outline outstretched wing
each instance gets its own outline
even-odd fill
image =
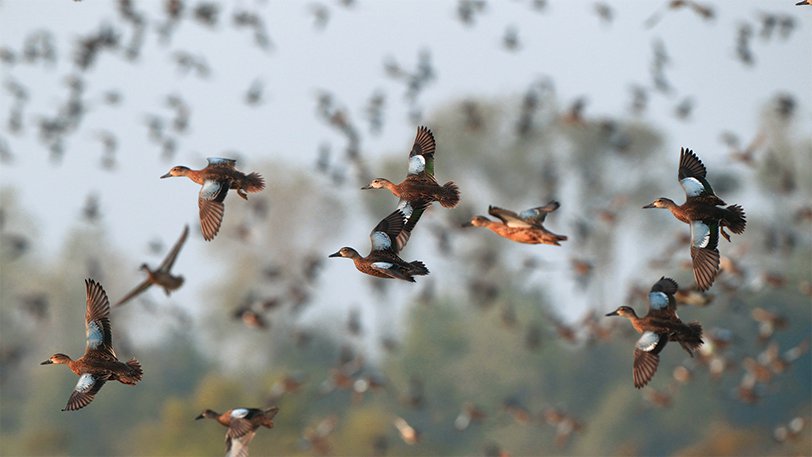
[[[436,149],[436,145],[434,137],[431,131],[426,126],[419,126],[417,132],[413,146],[409,156],[409,166],[408,175],[418,175],[423,174],[433,178],[434,174],[434,154]]]
[[[678,285],[672,278],[662,277],[652,287],[649,294],[649,304],[650,308],[649,315],[657,317],[661,316],[672,315],[676,317],[676,303],[674,295],[678,290]]]
[[[501,220],[506,226],[517,228],[526,228],[533,227],[531,223],[523,219],[517,214],[515,212],[490,205],[488,209],[489,214]]]
[[[109,319],[110,307],[108,298],[102,286],[92,279],[86,279],[86,349],[85,354],[92,352],[97,356],[108,359],[118,360],[112,348],[112,339],[111,328]]]
[[[370,234],[371,247],[372,251],[388,251],[393,253],[397,253],[397,247],[396,238],[402,233],[407,221],[407,218],[401,209],[397,209],[391,213],[377,224]]]
[[[238,438],[232,438],[227,435],[226,438],[226,457],[248,457],[249,454],[248,449],[248,445],[255,435],[253,431]]]
[[[635,388],[641,388],[647,384],[653,377],[658,367],[659,361],[659,354],[668,341],[667,334],[658,334],[647,330],[636,343],[634,352],[633,375],[633,380]]]
[[[72,411],[80,409],[88,405],[106,382],[106,378],[97,377],[90,373],[83,373],[80,377],[76,385],[69,398],[67,405],[62,411]]]
[[[214,157],[210,157],[206,159],[209,167],[217,167],[234,168],[237,160],[224,158]]]
[[[523,211],[518,214],[519,218],[528,222],[533,225],[540,226],[546,218],[546,215],[556,210],[560,207],[560,203],[556,201],[551,201],[544,206],[528,209]]]
[[[199,194],[199,211],[202,231],[205,241],[211,241],[218,233],[221,225],[224,213],[224,206],[223,202],[229,189],[229,185],[227,182],[211,180],[205,180]]]
[[[697,287],[701,291],[707,290],[713,283],[718,272],[720,263],[720,257],[718,249],[719,229],[719,221],[707,220],[705,221],[693,221],[691,224],[691,253],[693,269]]]
[[[713,204],[722,205],[725,203],[715,195],[710,183],[706,179],[706,168],[699,158],[689,149],[681,148],[680,159],[678,174],[678,179],[686,194],[687,199],[698,198],[706,198],[711,199]]]
[[[177,257],[187,238],[190,226],[186,225],[180,237],[175,244],[172,249],[168,254],[159,267],[159,270],[166,272],[169,272],[174,264]]]
[[[425,210],[431,203],[431,201],[421,201],[409,202],[401,199],[397,208],[403,213],[406,220],[405,224],[402,230],[396,235],[395,240],[394,252],[396,253],[403,249],[407,243],[414,228]]]
[[[124,304],[133,298],[137,296],[150,287],[153,283],[147,278],[117,302],[113,306],[120,306]]]

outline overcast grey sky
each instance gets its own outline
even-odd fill
[[[113,1],[4,0],[0,4],[0,45],[19,50],[26,35],[41,28],[55,33],[59,65],[2,65],[2,81],[14,80],[26,86],[32,95],[25,112],[25,130],[18,135],[0,132],[14,155],[13,163],[0,165],[0,186],[14,188],[20,200],[36,218],[40,235],[39,254],[58,247],[64,235],[75,225],[86,195],[91,191],[100,192],[102,211],[113,242],[134,259],[133,270],[143,259],[157,264],[161,258],[145,257],[144,245],[157,236],[171,244],[184,223],[195,223],[197,188],[188,182],[164,182],[157,178],[177,163],[199,168],[206,157],[239,150],[243,171],[270,160],[310,169],[320,144],[328,141],[338,153],[344,141],[315,117],[317,91],[332,91],[360,124],[365,103],[376,89],[387,95],[386,124],[380,137],[364,136],[362,151],[370,161],[388,154],[406,154],[416,127],[409,118],[402,85],[386,77],[383,62],[390,56],[407,67],[414,67],[420,49],[429,48],[438,77],[419,98],[424,114],[465,97],[495,98],[518,95],[539,76],[551,77],[561,101],[587,95],[589,115],[628,113],[631,84],[650,86],[652,42],[662,40],[672,61],[666,72],[675,89],[672,96],[654,95],[644,118],[667,132],[665,149],[676,151],[686,144],[696,149],[709,168],[724,162],[727,152],[718,135],[728,129],[748,141],[757,129],[759,109],[779,92],[793,93],[799,103],[799,137],[810,137],[812,97],[808,82],[812,68],[812,8],[797,8],[792,0],[715,2],[716,19],[707,22],[688,10],[668,12],[654,27],[644,28],[645,20],[663,8],[667,1],[607,1],[614,8],[614,22],[604,24],[594,12],[594,1],[551,1],[539,12],[527,1],[491,2],[469,27],[455,18],[456,1],[358,1],[349,9],[334,1],[322,2],[332,14],[324,31],[315,29],[310,9],[316,2],[224,1],[220,23],[214,30],[184,19],[167,49],[160,44],[153,29],[163,17],[161,1],[133,2],[151,19],[140,59],[134,63],[106,53],[86,75],[86,98],[94,102],[79,131],[70,137],[62,164],[54,167],[38,138],[34,121],[42,114],[51,115],[67,94],[63,80],[71,71],[75,40],[106,22],[119,23]],[[175,164],[161,160],[158,147],[148,140],[144,118],[149,113],[170,117],[164,98],[175,92],[190,103],[192,111],[189,132],[180,136]],[[201,296],[201,286],[214,271],[206,267],[205,244],[193,236],[175,267],[187,277],[187,285],[173,297],[179,302],[192,303]],[[258,11],[267,25],[273,48],[265,52],[254,45],[249,31],[232,27],[231,14],[236,9]],[[762,11],[794,17],[796,27],[788,39],[761,40],[757,22]],[[177,49],[205,56],[213,74],[206,79],[179,73],[170,56]],[[93,134],[105,128],[118,136],[118,171],[110,173],[99,168],[102,147]],[[756,27],[753,42],[756,65],[748,68],[736,59],[736,28],[747,21]],[[326,274],[335,278],[322,294],[336,296],[338,287],[361,284],[364,279],[347,264],[328,264]],[[265,104],[247,108],[241,96],[257,77],[265,82]],[[689,95],[697,102],[690,122],[679,122],[673,114],[676,103]],[[516,27],[521,45],[517,52],[506,52],[500,43],[507,27]],[[115,89],[124,95],[120,107],[99,104],[103,92]],[[6,125],[11,96],[7,90],[0,91],[0,120]],[[349,244],[365,248],[365,234],[355,231],[339,236]],[[271,193],[275,176],[267,176]],[[146,213],[144,202],[153,202]]]

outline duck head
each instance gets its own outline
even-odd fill
[[[68,356],[61,353],[57,353],[52,355],[49,359],[41,363],[41,365],[54,364],[65,364],[69,363],[72,359]]]
[[[170,177],[185,176],[187,175],[190,169],[184,166],[175,166],[169,170],[166,174],[161,176],[161,179]]]
[[[383,188],[387,186],[387,184],[392,184],[390,181],[384,178],[374,178],[370,183],[370,184],[361,188],[363,190],[374,189],[378,189]]]
[[[630,317],[637,318],[635,311],[631,307],[627,306],[620,306],[614,311],[606,314],[606,316],[618,316],[632,318]]]
[[[677,205],[673,201],[667,198],[658,198],[648,205],[644,206],[643,205],[643,209],[658,208],[669,208]]]
[[[486,225],[492,221],[486,217],[482,216],[474,216],[470,221],[462,224],[462,227],[481,227]]]
[[[209,409],[205,409],[205,410],[195,418],[195,420],[199,420],[205,418],[217,418],[221,415],[214,411]]]
[[[343,247],[338,251],[328,256],[329,257],[338,257],[353,258],[360,257],[359,253],[354,249],[350,247]]]

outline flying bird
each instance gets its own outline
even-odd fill
[[[653,285],[649,294],[649,311],[644,317],[638,317],[633,308],[626,306],[621,306],[605,316],[620,316],[629,319],[635,330],[642,335],[635,345],[633,369],[633,380],[635,388],[642,388],[653,378],[659,363],[659,355],[669,340],[676,341],[693,357],[693,352],[703,344],[701,325],[697,322],[683,323],[676,314],[676,303],[674,295],[678,289],[677,283],[669,278],[663,277]]]
[[[83,356],[75,360],[62,353],[56,353],[40,364],[66,364],[73,372],[79,376],[79,380],[70,396],[67,404],[63,411],[71,411],[80,409],[88,405],[107,381],[118,381],[124,384],[135,385],[142,379],[143,373],[140,363],[136,359],[132,359],[125,363],[119,361],[112,347],[112,336],[109,318],[110,308],[108,297],[100,284],[91,279],[86,279],[86,348]]]
[[[175,166],[160,178],[185,176],[201,186],[198,200],[202,232],[205,240],[209,241],[213,239],[219,231],[224,214],[224,201],[229,189],[236,189],[239,196],[247,201],[247,192],[258,192],[264,189],[265,185],[264,178],[256,172],[245,174],[235,169],[236,160],[231,159],[207,157],[208,164],[204,169],[194,170],[184,166]]]
[[[484,227],[505,238],[516,242],[528,244],[546,244],[560,246],[560,242],[567,240],[567,236],[559,235],[547,230],[543,225],[547,215],[559,208],[560,204],[556,201],[551,201],[547,205],[526,210],[519,213],[493,206],[489,206],[488,213],[492,216],[499,218],[500,222],[495,221],[483,216],[474,216],[470,222],[465,223],[462,227]]]
[[[393,212],[377,224],[370,234],[371,252],[364,258],[354,249],[350,247],[344,247],[327,257],[343,257],[352,259],[356,268],[363,273],[380,278],[392,278],[415,282],[413,276],[430,274],[428,270],[421,261],[406,262],[398,256],[398,252],[405,246],[414,227],[425,209],[431,203],[426,201],[419,201],[413,206],[408,202],[404,202]]]
[[[712,285],[719,270],[720,256],[718,249],[719,233],[730,242],[730,237],[724,227],[728,227],[733,233],[740,234],[745,230],[746,222],[744,210],[738,205],[722,206],[727,204],[715,194],[706,178],[706,168],[697,156],[689,149],[681,148],[678,179],[686,194],[685,204],[679,205],[667,198],[660,198],[642,208],[667,208],[679,220],[691,226],[691,254],[694,274],[698,289],[702,291],[707,290]]]
[[[173,291],[181,287],[184,281],[184,277],[171,274],[171,270],[181,249],[186,241],[188,234],[190,228],[186,225],[180,237],[167,255],[157,269],[151,270],[147,264],[143,263],[139,268],[147,274],[147,278],[112,306],[120,306],[143,292],[154,284],[163,288],[168,297]]]
[[[460,199],[459,190],[456,184],[450,181],[441,186],[434,177],[434,156],[436,148],[435,140],[431,130],[424,126],[419,126],[417,132],[414,143],[409,155],[408,175],[401,183],[396,184],[384,178],[373,179],[369,185],[362,187],[363,190],[385,188],[403,201],[412,202],[426,200],[430,202],[437,201],[444,207],[453,208],[458,204]]]
[[[231,409],[221,414],[209,409],[205,410],[194,419],[198,420],[205,418],[215,419],[219,423],[228,428],[226,435],[226,456],[231,457],[248,457],[248,445],[259,427],[273,428],[274,424],[273,419],[279,411],[278,407],[274,406],[266,409],[248,408],[237,408]]]

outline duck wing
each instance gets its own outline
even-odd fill
[[[668,339],[667,335],[646,331],[636,343],[634,352],[633,375],[633,380],[635,388],[641,388],[647,384],[653,377],[658,367],[659,361],[659,354],[667,343]]]
[[[201,224],[201,229],[205,240],[210,241],[216,236],[220,228],[224,214],[224,206],[223,202],[229,189],[229,183],[224,181],[206,180],[203,184],[199,194],[199,212]]]
[[[207,158],[208,166],[211,167],[227,168],[234,169],[237,160],[224,158],[214,157]]]
[[[414,143],[409,155],[409,162],[408,175],[421,175],[433,179],[434,173],[434,155],[436,148],[436,143],[433,134],[430,129],[424,126],[419,126],[416,135]]]
[[[691,228],[691,253],[693,269],[697,287],[701,291],[707,290],[713,283],[718,272],[720,263],[720,255],[718,250],[719,230],[719,222],[714,220],[706,220],[704,221],[694,221],[690,224]]]
[[[403,249],[407,243],[414,228],[425,210],[431,203],[431,201],[420,201],[410,202],[403,200],[401,200],[397,208],[403,213],[406,220],[405,224],[402,230],[395,236],[394,251],[396,253]]]
[[[72,411],[80,409],[88,405],[106,382],[107,378],[89,373],[85,373],[80,376],[76,385],[69,398],[67,405],[62,411]]]
[[[689,200],[698,198],[706,200],[710,203],[716,205],[723,205],[726,203],[716,196],[710,184],[706,179],[706,168],[699,158],[689,149],[681,148],[680,159],[678,173],[678,179],[686,194],[686,198]]]
[[[226,438],[226,457],[248,457],[249,454],[248,449],[249,442],[255,437],[255,432],[252,431],[238,438],[232,438],[227,435]]]
[[[118,360],[112,347],[112,338],[111,327],[109,319],[110,307],[108,298],[104,290],[101,285],[92,279],[86,279],[86,348],[85,355],[92,353],[97,356],[105,359]]]
[[[556,210],[560,207],[560,203],[556,201],[551,201],[545,205],[525,210],[519,213],[518,217],[523,220],[528,222],[533,225],[541,226],[548,214]]]
[[[370,234],[371,247],[372,251],[387,251],[393,254],[397,254],[397,238],[403,231],[408,219],[402,209],[396,209],[377,224]],[[407,235],[406,240],[409,240]]]
[[[251,422],[251,418],[255,416],[261,410],[250,408],[236,408],[231,411],[230,418],[229,427],[227,432],[227,436],[233,439],[241,437],[253,431],[254,427]]]
[[[676,302],[674,296],[678,289],[678,284],[671,278],[662,277],[652,287],[649,293],[649,315],[660,317],[672,316],[676,317]]]
[[[141,283],[132,290],[112,306],[120,306],[124,304],[133,298],[137,296],[143,292],[147,289],[154,283],[148,278]]]
[[[507,225],[508,227],[519,228],[528,228],[533,227],[531,223],[523,219],[513,211],[504,209],[490,205],[488,209],[489,214],[501,220],[503,224]]]
[[[174,264],[177,257],[187,238],[189,230],[189,226],[185,225],[184,229],[180,237],[176,242],[172,249],[160,265],[158,269],[165,272],[169,272]]]

